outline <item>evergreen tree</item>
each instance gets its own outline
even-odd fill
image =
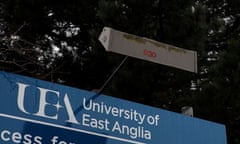
[[[99,89],[125,56],[106,52],[98,41],[98,37],[103,27],[108,26],[118,30],[149,38],[183,48],[194,50],[198,52],[199,73],[195,74],[133,58],[129,58],[113,80],[109,84],[103,93],[146,104],[179,112],[182,106],[193,106],[195,116],[214,121],[223,123],[227,125],[229,143],[234,144],[239,143],[239,109],[240,101],[238,84],[239,80],[239,30],[240,18],[239,1],[233,0],[186,0],[182,1],[174,0],[101,0],[97,1],[93,0],[5,0],[0,2],[0,69],[31,76],[88,90]]]
[[[206,12],[206,9],[203,4],[189,0],[183,2],[171,0],[167,1],[155,0],[151,1],[147,0],[140,3],[133,1],[113,1],[101,0],[99,3],[99,8],[98,12],[99,16],[103,21],[105,26],[113,26],[113,28],[138,35],[154,39],[159,41],[178,46],[183,48],[196,50],[203,53],[207,39]],[[188,104],[192,104],[192,93],[190,89],[191,81],[197,79],[196,75],[190,73],[143,61],[135,59],[129,59],[117,77],[113,80],[112,84],[108,89],[111,95],[114,95],[128,99],[143,102],[148,104],[166,108],[166,105],[170,110],[178,111],[182,108],[180,107]],[[129,75],[134,75],[130,77]]]
[[[196,108],[197,106],[198,116],[207,119],[220,122],[226,124],[228,137],[228,143],[234,144],[240,141],[238,137],[239,133],[238,129],[239,125],[239,118],[237,114],[238,105],[240,104],[238,90],[239,73],[238,69],[239,55],[239,41],[238,43],[239,35],[239,2],[229,0],[231,1],[207,1],[205,3],[208,8],[208,23],[209,29],[208,40],[207,55],[206,59],[208,64],[206,68],[204,79],[201,84],[201,90],[195,102]]]

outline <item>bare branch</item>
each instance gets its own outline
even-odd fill
[[[19,31],[21,31],[22,28],[28,24],[25,22],[11,35],[17,35]]]

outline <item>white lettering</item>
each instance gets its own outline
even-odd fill
[[[22,137],[21,133],[17,132],[14,132],[12,135],[12,141],[15,143],[21,143]]]
[[[32,135],[28,134],[23,134],[19,132],[12,132],[8,130],[2,130],[0,135],[0,141],[2,144],[2,141],[6,143],[7,141],[7,143],[26,144],[42,144],[42,137],[38,136],[34,136],[34,138]]]
[[[143,123],[145,119],[146,114],[145,116],[145,114],[141,115],[143,114],[139,113],[138,112],[139,122],[137,123],[142,124],[143,124]]]
[[[60,108],[64,108],[63,107],[59,102],[60,97],[60,93],[61,92],[52,90],[39,87],[36,88],[39,90],[39,106],[36,113],[33,113],[33,115],[56,120],[58,119],[58,113]],[[18,85],[18,97],[17,101],[18,107],[21,111],[27,114],[32,114],[25,109],[24,104],[24,99],[26,94],[26,90],[29,86],[29,85],[21,83],[17,83]],[[66,121],[71,123],[78,124],[80,123],[77,121],[73,111],[71,105],[69,98],[67,94],[65,94],[64,97],[64,102],[66,110],[68,115],[68,119]],[[54,96],[57,98],[57,102],[54,104],[47,102],[47,97],[51,97],[49,96]],[[46,107],[51,107],[55,109],[56,109],[56,111],[55,113],[50,115],[46,113]]]
[[[52,139],[50,140],[52,143],[51,144],[76,144],[71,142],[70,143],[68,143],[64,141],[60,141],[58,140],[59,138],[58,136],[53,136]],[[59,142],[58,142],[59,141]]]
[[[92,118],[91,115],[87,114],[83,114],[82,119],[82,125],[85,126],[98,129],[103,130],[109,131],[110,130],[109,127],[110,121],[109,123],[108,119],[99,119],[101,120],[94,118]]]
[[[157,116],[156,114],[154,118],[154,116],[150,115],[147,117],[147,121],[149,125],[153,125],[158,126],[158,125],[160,118],[160,117],[157,113]]]
[[[5,130],[1,132],[1,139],[4,141],[9,141],[10,140],[9,136],[11,133],[9,131]]]
[[[140,126],[136,127],[130,127],[127,125],[120,125],[118,121],[116,121],[112,129],[112,132],[118,133],[120,134],[129,136],[131,138],[135,139],[140,138],[150,140],[151,138],[151,132],[149,130],[145,130],[144,127]]]
[[[72,123],[79,124],[79,122],[77,121],[71,106],[69,99],[67,94],[65,94],[64,99],[64,101],[66,108],[69,118],[67,121]]]
[[[126,109],[122,109],[120,108],[107,105],[103,102],[97,103],[99,102],[93,102],[93,100],[92,99],[88,100],[87,101],[85,97],[83,100],[83,108],[86,110],[100,113],[108,115],[111,115],[115,117],[123,118],[127,120],[133,120],[137,122],[137,123],[142,125],[144,123],[146,116],[146,114],[142,114],[138,112],[137,111],[132,109],[128,110]]]
[[[18,84],[18,101],[17,99],[18,108],[23,112],[27,114],[28,114],[30,113],[26,111],[24,107],[24,99],[25,91],[26,87],[30,86],[25,84],[20,83],[16,83]]]
[[[33,137],[29,134],[25,134],[27,135],[24,135],[24,139],[23,144],[31,144],[32,143],[31,138]]]
[[[38,112],[34,114],[34,115],[43,117],[51,119],[55,119],[55,121],[58,117],[58,116],[57,112],[55,115],[51,116],[45,114],[45,109],[47,105],[51,105],[57,108],[57,110],[60,108],[49,103],[48,104],[46,100],[47,96],[47,93],[52,93],[54,94],[59,98],[60,93],[57,91],[55,91],[51,90],[38,87],[39,91],[40,89],[40,94],[39,107]]]

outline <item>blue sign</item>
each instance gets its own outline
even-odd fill
[[[0,71],[0,143],[11,144],[84,144],[86,143],[91,144],[179,144],[226,144],[226,135],[225,126],[220,124],[215,123],[163,110],[124,100],[119,99],[104,95],[96,96],[95,93],[65,86],[44,81],[8,73]]]

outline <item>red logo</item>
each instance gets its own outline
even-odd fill
[[[156,52],[145,49],[144,50],[144,55],[149,57],[156,58],[157,55]]]

